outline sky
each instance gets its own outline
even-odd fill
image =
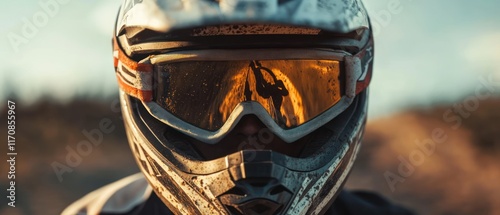
[[[498,12],[500,1],[494,0],[471,1],[467,0],[379,0],[364,2],[373,22],[375,37],[375,56],[374,75],[370,88],[370,99],[369,116],[374,117],[382,116],[417,106],[427,106],[437,103],[453,103],[473,94],[474,89],[481,85],[480,78],[492,76],[500,79],[500,16]],[[118,94],[112,62],[111,43],[111,33],[118,8],[122,0],[24,0],[22,1],[10,1],[0,9],[0,102],[13,93],[19,97],[21,103],[30,104],[42,97],[48,95],[60,101],[68,101],[76,96],[93,96],[104,97]],[[43,10],[48,3],[56,3],[53,11]],[[35,29],[27,27],[34,22]]]

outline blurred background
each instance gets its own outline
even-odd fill
[[[500,1],[490,0],[477,1],[453,0],[380,0],[364,2],[373,22],[376,44],[376,53],[374,75],[370,89],[370,101],[369,118],[363,147],[347,184],[348,189],[377,191],[393,201],[413,209],[421,214],[500,214],[500,208],[500,110],[500,17],[498,13]],[[0,202],[0,214],[59,214],[63,208],[85,194],[106,184],[138,171],[128,147],[119,110],[111,50],[111,33],[120,0],[25,0],[4,2],[0,10],[0,121],[6,122],[8,98],[16,102],[17,149],[16,176],[16,208],[8,207],[5,196]],[[84,133],[98,128],[101,120],[110,120],[115,129],[104,136],[88,155],[81,156],[76,165],[58,176],[54,170],[54,164],[66,164],[67,157],[81,141],[88,140]],[[0,162],[0,183],[3,196],[7,195],[7,162]],[[0,159],[6,159],[7,142],[0,149]],[[0,131],[6,131],[6,123],[0,123]],[[58,7],[46,8],[52,2]],[[5,140],[6,132],[2,132],[1,137]]]

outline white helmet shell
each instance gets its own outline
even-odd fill
[[[124,29],[130,27],[138,27],[160,32],[168,32],[177,29],[216,24],[235,24],[243,22],[268,23],[274,23],[284,25],[305,26],[337,32],[345,33],[362,28],[369,28],[369,22],[367,13],[360,0],[345,0],[341,1],[319,0],[199,0],[125,0],[117,20],[116,31],[117,36]]]
[[[359,150],[367,115],[367,93],[373,66],[373,38],[367,13],[360,0],[125,0],[117,17],[114,39],[114,62],[121,91],[121,100],[125,126],[132,152],[154,191],[173,214],[323,214],[328,210],[343,186]],[[346,86],[344,98],[350,102],[340,103],[343,109],[328,108],[334,112],[328,112],[312,124],[297,127],[296,139],[286,141],[274,120],[264,109],[247,108],[246,115],[255,115],[270,132],[289,144],[310,134],[299,156],[273,149],[228,147],[220,153],[203,156],[201,152],[209,154],[213,151],[193,144],[193,138],[203,146],[220,144],[219,140],[205,141],[209,135],[201,129],[192,129],[186,120],[178,119],[164,108],[152,109],[146,103],[157,104],[153,101],[154,87],[161,87],[167,83],[155,80],[154,72],[161,71],[161,62],[154,56],[161,56],[173,60],[180,53],[184,56],[196,56],[205,61],[205,56],[217,55],[219,60],[254,60],[251,56],[262,56],[270,50],[269,59],[318,59],[320,51],[328,51],[329,60],[335,55],[345,66],[343,80]],[[239,118],[228,121],[227,133],[239,122]],[[311,57],[305,58],[305,50],[313,51]],[[198,106],[191,103],[184,107]],[[190,82],[189,78],[179,80]],[[299,54],[293,56],[292,50]],[[198,111],[186,111],[193,114]],[[236,146],[231,142],[226,145]]]

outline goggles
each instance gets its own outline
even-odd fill
[[[368,86],[371,76],[371,63],[373,56],[371,45],[354,56],[345,51],[313,49],[258,49],[178,51],[150,56],[138,62],[127,57],[118,46],[115,39],[115,65],[117,78],[122,91],[142,101],[148,112],[158,120],[191,137],[210,144],[217,143],[234,127],[242,116],[253,113],[275,134],[287,142],[293,142],[317,129],[344,111],[351,103],[354,97]]]

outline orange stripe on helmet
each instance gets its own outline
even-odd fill
[[[118,58],[114,57],[113,56],[113,61],[115,69],[118,67],[118,62],[119,62]]]
[[[139,63],[129,58],[122,50],[119,46],[115,36],[113,39],[113,48],[114,54],[113,52],[114,57],[113,58],[115,70],[117,69],[119,62],[128,67],[129,69],[137,71],[139,73],[147,73],[152,72],[154,66],[147,64]],[[132,86],[128,84],[116,73],[116,77],[118,81],[119,87],[126,93],[141,100],[147,102],[152,100],[152,90],[142,90],[136,87],[137,86]],[[142,79],[138,81],[143,81]],[[117,72],[119,71],[114,71]]]
[[[122,50],[119,46],[117,42],[116,37],[114,37],[113,42],[113,47],[115,51],[118,51],[118,54],[117,59],[129,68],[133,70],[135,70],[139,72],[152,72],[153,68],[154,67],[150,64],[147,64],[139,63],[129,58]],[[117,66],[117,63],[116,62],[115,67]]]
[[[371,67],[368,72],[368,73],[363,81],[358,81],[356,84],[356,95],[363,91],[364,90],[368,87],[371,81],[372,72],[371,71]]]
[[[132,86],[131,86],[123,81],[121,77],[120,78],[118,74],[116,74],[119,86],[124,92],[128,94],[141,100],[141,101],[148,102],[152,100],[152,91],[148,90],[141,90]]]

